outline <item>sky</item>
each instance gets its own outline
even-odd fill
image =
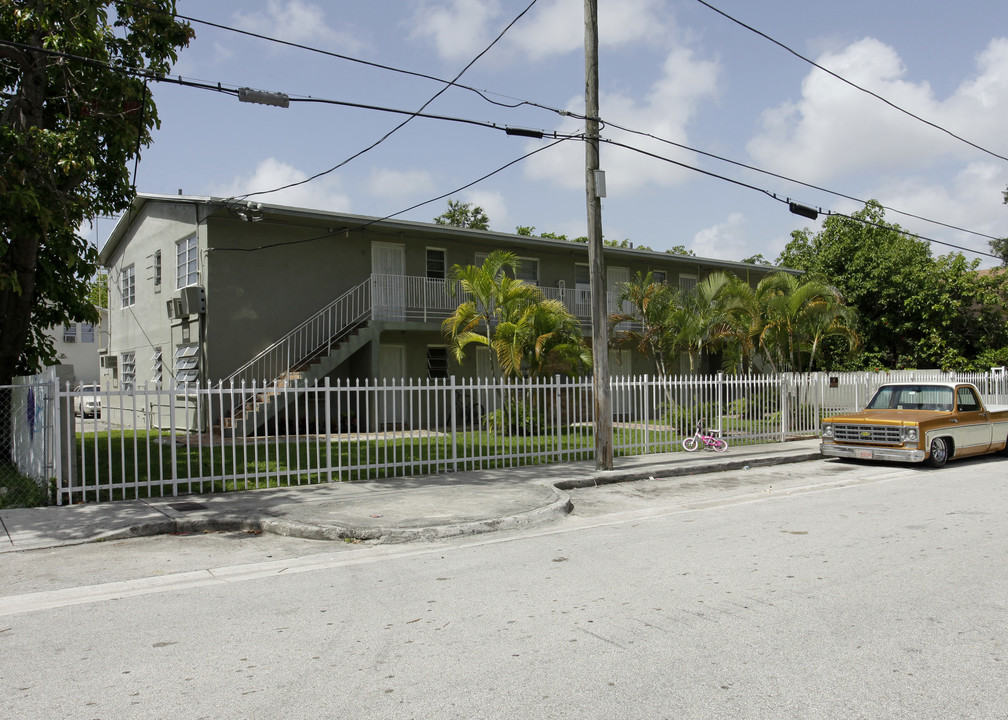
[[[850,213],[871,197],[888,207],[886,220],[933,240],[987,253],[989,236],[1008,237],[1008,160],[1008,95],[1008,12],[1002,0],[843,2],[710,0],[710,5],[892,104],[863,93],[695,0],[599,0],[601,138],[635,148],[601,145],[607,192],[602,207],[603,236],[661,250],[683,245],[702,257],[739,260],[759,253],[773,262],[797,228],[821,229],[821,223],[789,213],[786,199],[823,210]],[[377,217],[430,221],[448,207],[444,196],[483,207],[494,231],[513,232],[518,225],[574,237],[586,234],[584,143],[511,136],[482,122],[574,136],[584,130],[584,107],[584,5],[579,0],[494,0],[177,0],[179,14],[345,56],[341,59],[193,22],[197,37],[180,54],[171,76],[194,81],[415,112],[442,90],[424,112],[458,120],[415,118],[362,155],[408,116],[329,103],[293,102],[288,109],[240,102],[233,95],[160,82],[151,88],[162,124],[136,167],[138,192],[231,197],[266,191],[331,170],[313,181],[249,199]],[[347,59],[384,65],[445,80],[456,78],[477,92]],[[102,245],[115,222],[102,219],[90,233]],[[762,173],[705,156],[704,152],[767,171]],[[966,252],[987,267],[998,263],[992,257]],[[910,215],[962,228],[957,231]],[[952,249],[936,242],[935,255]]]

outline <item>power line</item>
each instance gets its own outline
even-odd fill
[[[416,209],[451,196],[483,181],[538,153],[548,150],[557,145],[568,140],[584,138],[579,135],[561,136],[552,143],[543,146],[514,159],[490,172],[450,191],[390,214],[350,227],[342,228],[338,231],[293,241],[272,243],[250,248],[214,248],[215,251],[242,252],[252,252],[286,246],[302,244],[337,236],[348,232],[362,230],[374,224],[388,220]]]
[[[705,0],[696,1],[732,22],[752,32],[776,45],[796,57],[848,85],[879,100],[894,109],[916,120],[942,132],[957,140],[994,157],[1008,162],[1008,158],[985,148],[967,139],[896,104],[884,97],[853,82],[813,61],[765,33],[749,25],[721,10]]]
[[[761,193],[776,201],[790,205],[790,199],[782,199],[769,190],[706,170],[629,145],[601,137],[600,141],[619,147],[693,171]],[[901,228],[896,232],[931,243],[948,247],[973,254],[980,255],[997,259],[1002,259],[998,255],[965,247],[908,231]],[[885,229],[893,229],[892,227],[881,225],[850,216],[836,211],[818,209],[824,215],[841,216],[857,222]]]
[[[528,100],[516,98],[488,90],[477,88],[429,74],[397,67],[326,50],[305,44],[285,40],[271,36],[173,12],[173,17],[183,20],[281,45],[314,53],[391,72],[428,80],[469,91],[477,95],[487,102],[506,108],[516,108],[524,106],[536,107],[559,114],[565,114],[563,110]],[[488,93],[516,101],[509,103],[501,102],[488,97]]]
[[[779,179],[861,204],[865,204],[869,201],[845,193],[810,183],[764,169],[657,136],[653,134],[630,128],[611,122],[607,122],[607,126],[644,137],[707,157],[755,172]],[[999,237],[968,229],[901,210],[885,205],[880,206],[887,210],[905,216],[950,229],[994,240]]]
[[[326,170],[315,174],[303,180],[291,183],[269,190],[252,192],[238,196],[232,199],[246,199],[253,196],[267,194],[299,186],[331,173],[344,166],[378,146],[403,127],[444,93],[456,81],[499,42],[502,37],[535,5],[538,0],[531,0],[528,6],[517,15],[497,36],[490,44],[473,58],[453,79],[430,98],[414,113],[373,143]]]

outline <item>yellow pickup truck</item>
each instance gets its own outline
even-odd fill
[[[933,467],[941,467],[950,459],[997,452],[1008,455],[1008,406],[986,407],[976,386],[965,383],[897,383],[880,386],[864,411],[825,418],[822,422],[820,450],[823,456],[898,462],[926,462]]]

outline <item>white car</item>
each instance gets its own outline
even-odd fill
[[[99,385],[80,385],[75,389],[74,406],[75,415],[83,417],[101,417],[101,389]]]

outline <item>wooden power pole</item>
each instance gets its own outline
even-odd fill
[[[594,416],[594,445],[596,469],[609,470],[613,469],[612,420],[607,323],[608,310],[601,215],[601,199],[598,186],[599,157],[599,104],[597,0],[585,0],[584,9],[585,20],[586,174],[587,223],[589,253],[592,333]]]

